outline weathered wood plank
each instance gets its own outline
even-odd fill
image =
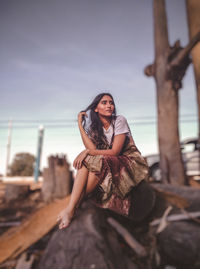
[[[31,245],[39,240],[43,236],[49,232],[56,224],[57,216],[62,209],[67,205],[70,195],[68,197],[61,200],[57,200],[47,205],[30,215],[20,226],[11,228],[3,234],[0,238],[0,263],[5,261],[7,259],[16,257]]]

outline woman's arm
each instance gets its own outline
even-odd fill
[[[120,153],[124,144],[126,136],[125,132],[124,134],[121,134],[114,136],[114,139],[112,149],[101,150],[95,149],[88,149],[87,152],[89,155],[111,155],[118,156]]]
[[[92,141],[88,136],[85,131],[82,125],[83,117],[83,116],[87,116],[86,112],[80,112],[78,115],[78,123],[79,129],[84,146],[85,144],[86,149],[96,149],[96,147]]]
[[[88,154],[91,155],[111,155],[118,156],[120,153],[124,144],[126,136],[126,134],[119,134],[114,137],[113,145],[112,149],[103,150],[91,149],[86,149],[79,154],[75,159],[73,163],[73,165],[75,169],[79,169],[82,167],[82,163],[84,159],[85,159]]]
[[[79,154],[75,159],[73,163],[74,168],[76,169],[80,169],[82,165],[83,160],[85,159],[88,154],[91,155],[111,155],[118,156],[120,153],[124,144],[126,136],[126,134],[119,134],[114,137],[113,145],[112,149],[103,150],[91,149],[86,149]]]

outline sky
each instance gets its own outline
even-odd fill
[[[110,92],[114,96],[118,113],[123,115],[132,122],[149,118],[156,120],[156,95],[154,79],[144,76],[144,67],[154,61],[153,21],[153,15],[152,0],[139,1],[135,0],[43,0],[0,0],[0,33],[1,37],[0,46],[0,139],[0,152],[3,152],[2,162],[4,162],[6,153],[5,149],[8,119],[12,118],[14,126],[21,124],[25,128],[26,124],[41,123],[54,120],[55,125],[64,124],[71,126],[75,124],[78,112],[86,108],[96,95],[103,91]],[[187,27],[185,1],[181,0],[166,0],[170,44],[172,44],[179,38],[183,47],[188,43],[188,31]],[[195,86],[192,66],[190,66],[183,80],[183,87],[180,91],[180,116],[184,117],[197,116]],[[195,132],[196,128],[195,122],[190,128]],[[18,135],[24,137],[25,132],[21,131]],[[138,133],[142,131],[138,129]]]

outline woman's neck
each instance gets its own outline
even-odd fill
[[[109,127],[111,123],[111,117],[107,117],[101,116],[99,114],[99,117],[102,123],[104,128],[107,130]]]

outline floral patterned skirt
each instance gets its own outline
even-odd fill
[[[142,156],[138,150],[134,143],[128,143],[122,151],[121,155],[117,156],[105,155],[97,155],[95,156],[89,155],[84,159],[84,164],[89,171],[95,173],[99,180],[98,184],[94,191],[90,194],[90,198],[96,205],[100,207],[109,209],[128,217],[131,204],[131,197],[130,192],[134,186],[143,180],[147,180],[148,176],[149,169],[146,160]]]

